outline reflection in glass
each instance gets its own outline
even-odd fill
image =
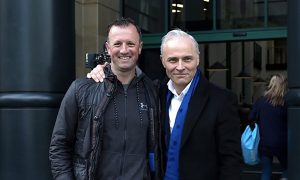
[[[269,70],[285,70],[287,67],[287,43],[285,39],[281,40],[280,39],[278,40],[270,41],[268,42],[267,53],[267,58],[266,69]]]
[[[286,26],[287,24],[287,0],[269,0],[268,3],[269,19],[268,26],[271,27]]]
[[[146,0],[125,0],[124,3],[124,9],[123,16],[128,17],[129,17],[135,20],[137,24],[141,27],[142,33],[159,33],[164,32],[165,23],[164,13],[166,8],[165,6],[165,2],[161,0],[150,0],[152,1]]]
[[[238,0],[240,1],[232,0],[223,0],[221,1],[216,1],[217,5],[217,29],[233,29],[248,28],[252,28],[263,27],[264,23],[264,0]]]
[[[172,0],[171,2],[170,13],[170,17],[171,29],[175,28],[179,28],[188,31],[192,31],[211,30],[213,26],[212,19],[212,1],[214,0]]]
[[[138,62],[138,65],[142,70],[150,79],[154,80],[156,79],[163,80],[165,76],[165,70],[161,62],[160,57],[160,49],[158,48],[154,48],[152,49],[143,49]]]

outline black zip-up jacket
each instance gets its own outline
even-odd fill
[[[90,79],[84,78],[75,80],[71,85],[62,102],[53,131],[49,152],[49,158],[51,162],[51,168],[54,179],[59,180],[90,180],[95,179],[95,170],[99,164],[101,154],[103,138],[103,127],[104,113],[108,104],[112,99],[117,83],[117,78],[112,73],[109,66],[105,68],[106,77],[103,83],[97,83]],[[150,107],[148,112],[149,116],[148,143],[148,151],[154,152],[154,157],[155,171],[151,173],[151,179],[157,180],[162,179],[162,164],[161,160],[162,155],[161,146],[161,127],[159,119],[159,104],[157,90],[150,79],[143,75],[142,81],[148,94]]]

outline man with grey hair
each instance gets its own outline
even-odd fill
[[[162,39],[161,50],[161,60],[167,75],[171,79],[166,82],[168,85],[163,87],[160,93],[161,107],[164,108],[161,115],[165,142],[166,168],[165,179],[171,180],[182,179],[233,180],[240,179],[240,170],[241,160],[239,118],[237,104],[237,99],[236,95],[228,90],[218,87],[209,82],[201,73],[201,71],[198,67],[200,61],[198,44],[192,36],[180,30],[172,30],[165,35]]]
[[[165,180],[177,180],[181,179],[196,180],[202,179],[209,180],[236,180],[240,179],[242,156],[241,157],[240,134],[238,108],[236,95],[231,91],[216,86],[211,83],[203,76],[199,67],[200,58],[200,54],[197,41],[190,35],[183,31],[177,29],[169,32],[162,38],[161,51],[161,60],[169,79],[162,83],[160,90],[161,116],[164,144],[165,160],[166,164],[165,169]],[[97,72],[102,68],[98,65],[88,76],[93,78],[98,81],[102,79],[97,79],[101,73]]]

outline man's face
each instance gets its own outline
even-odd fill
[[[197,70],[197,67],[199,63],[199,56],[194,46],[193,45],[192,40],[188,38],[178,37],[173,39],[166,42],[163,47],[163,51],[161,57],[162,63],[166,70],[166,73],[171,80],[172,80],[178,94],[179,93],[190,83],[190,82],[193,78]]]
[[[139,34],[136,29],[134,25],[130,25],[126,27],[122,27],[114,26],[110,29],[108,36],[108,42],[106,43],[106,47],[110,56],[111,56],[111,65],[113,70],[120,72],[126,72],[134,70],[138,59],[138,57],[141,52],[142,47],[142,43],[140,40]]]

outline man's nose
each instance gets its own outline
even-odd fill
[[[177,65],[176,68],[178,70],[183,70],[185,68],[183,63],[182,60],[179,60]]]
[[[122,44],[121,47],[121,48],[120,52],[123,53],[127,53],[128,49],[128,46],[126,44]]]

